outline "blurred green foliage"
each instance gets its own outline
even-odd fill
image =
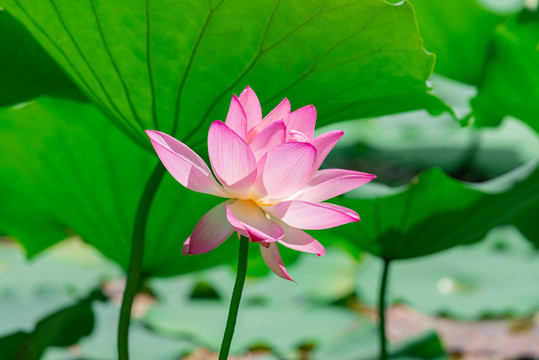
[[[484,71],[483,80],[479,87],[478,97],[472,102],[476,119],[478,125],[498,125],[505,115],[512,115],[524,121],[537,132],[539,132],[539,110],[537,106],[539,102],[539,90],[537,85],[539,81],[539,51],[538,47],[539,41],[539,12],[525,11],[514,16],[505,23],[497,27],[492,37],[492,48],[490,58]]]
[[[482,77],[484,64],[489,54],[490,38],[495,27],[503,22],[507,17],[488,11],[475,0],[432,1],[428,0],[411,0],[418,20],[419,29],[424,40],[424,45],[426,49],[437,55],[436,72],[458,81],[470,84],[478,84]]]

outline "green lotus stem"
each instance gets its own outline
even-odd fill
[[[141,275],[144,247],[144,241],[147,221],[149,213],[154,196],[163,177],[165,169],[161,162],[159,161],[152,173],[146,185],[143,193],[138,205],[136,215],[132,238],[132,248],[128,268],[126,284],[121,307],[120,314],[118,332],[118,352],[119,360],[129,360],[128,338],[131,315],[131,311],[134,298],[140,286],[141,280]]]
[[[386,295],[388,283],[389,270],[391,259],[383,259],[383,270],[380,287],[379,294],[379,304],[378,308],[379,312],[379,330],[380,352],[380,360],[387,360],[388,358],[387,340],[386,333],[386,320],[385,316],[386,306]]]
[[[226,360],[228,356],[235,327],[242,293],[246,276],[248,254],[249,238],[241,236],[238,261],[237,273],[230,306],[224,335],[219,356],[219,360]]]

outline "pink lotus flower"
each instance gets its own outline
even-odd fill
[[[234,231],[259,244],[262,256],[269,268],[280,277],[291,280],[283,264],[277,247],[277,243],[295,250],[323,255],[326,251],[319,242],[301,229],[325,229],[360,220],[358,214],[347,208],[322,202],[371,181],[376,176],[366,173],[337,169],[318,170],[324,159],[342,135],[343,131],[331,131],[314,138],[316,111],[314,106],[305,106],[291,113],[290,102],[286,98],[263,119],[259,101],[253,90],[247,87],[239,97],[233,96],[225,123],[218,120],[211,124],[208,136],[209,157],[215,178],[203,159],[183,143],[164,133],[150,130],[146,131],[159,157],[167,169],[178,182],[191,190],[230,199],[218,205],[203,216],[183,246],[183,254],[198,254],[210,251],[226,240]]]

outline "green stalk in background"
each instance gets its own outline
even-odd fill
[[[237,273],[232,296],[225,331],[219,355],[219,360],[226,360],[228,356],[232,339],[234,332],[237,317],[246,275],[248,255],[249,238],[241,236],[238,261]]]
[[[141,280],[141,271],[143,259],[144,247],[144,240],[148,216],[154,196],[163,177],[165,169],[161,162],[159,161],[152,173],[146,185],[137,209],[132,238],[132,247],[127,274],[126,285],[121,306],[118,330],[118,352],[119,360],[129,360],[128,338],[131,315],[131,311],[134,298],[140,286]]]
[[[379,312],[379,330],[380,352],[380,360],[387,360],[388,358],[387,340],[386,333],[386,320],[385,316],[386,306],[386,296],[388,284],[389,268],[391,260],[389,259],[383,259],[383,269],[380,286],[379,297],[379,304],[378,308]]]

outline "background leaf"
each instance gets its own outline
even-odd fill
[[[344,130],[344,135],[328,156],[323,165],[328,168],[345,168],[377,174],[376,182],[394,186],[406,184],[422,171],[436,167],[455,178],[473,182],[484,181],[508,172],[539,156],[539,138],[525,123],[510,117],[505,118],[502,126],[495,128],[484,128],[478,129],[471,127],[462,128],[450,115],[434,117],[423,111],[416,111],[403,114],[399,114],[368,120],[358,120],[335,123],[317,130],[318,134],[331,130]],[[461,93],[462,87],[458,86],[451,90]],[[443,83],[438,79],[436,83],[439,89]]]
[[[416,13],[419,29],[424,40],[425,48],[436,55],[436,62],[435,71],[443,75],[462,82],[476,85],[482,78],[484,64],[487,57],[491,33],[496,26],[504,21],[507,17],[488,11],[476,0],[431,1],[427,0],[410,0]]]
[[[308,254],[301,255],[297,262],[287,265],[287,269],[296,283],[285,282],[270,272],[262,278],[253,278],[253,269],[248,267],[249,282],[243,293],[242,298],[245,303],[269,305],[273,307],[284,307],[294,304],[300,304],[308,302],[315,304],[329,304],[340,300],[350,295],[354,290],[353,277],[357,268],[357,262],[349,253],[338,247],[328,247],[326,255],[319,257]],[[224,299],[228,304],[234,282],[235,275],[234,270],[229,267],[219,267],[170,278],[151,278],[147,285],[157,297],[162,299],[187,301],[195,297],[196,289],[202,284],[211,289],[215,296],[203,298],[218,299]]]
[[[529,208],[528,211],[520,213],[516,216],[512,218],[511,223],[512,224],[517,227],[520,232],[539,249],[539,233],[537,230],[536,216],[539,212],[539,203],[536,203]]]
[[[39,359],[49,346],[65,347],[76,344],[80,338],[91,333],[94,325],[94,317],[91,307],[92,301],[105,299],[100,289],[103,283],[119,276],[119,269],[107,260],[93,248],[83,243],[78,239],[69,239],[49,249],[31,260],[25,258],[24,250],[17,244],[0,238],[0,313],[2,320],[0,324],[0,352],[4,360],[32,360]]]
[[[49,346],[68,346],[76,344],[80,338],[91,333],[94,325],[94,316],[90,304],[98,295],[91,294],[88,298],[83,300],[79,303],[59,311],[47,317],[39,322],[31,333],[19,332],[0,339],[0,349],[3,359],[10,360],[33,360],[40,359]]]
[[[523,120],[539,134],[539,110],[537,106],[539,102],[539,90],[537,85],[539,81],[539,52],[537,48],[539,41],[539,11],[525,11],[510,19],[506,24],[498,26],[493,36],[491,56],[486,66],[484,77],[479,87],[478,95],[472,102],[477,126],[489,126],[498,125],[505,115],[511,115]]]
[[[96,323],[94,331],[89,337],[82,339],[77,349],[82,358],[94,360],[109,360],[117,357],[116,340],[117,324],[119,313],[119,309],[117,305],[106,303],[94,302],[92,308],[95,314],[95,321]],[[145,360],[154,358],[161,360],[176,360],[181,358],[185,354],[193,351],[194,345],[184,340],[168,338],[154,333],[143,327],[139,320],[133,319],[131,323],[130,334],[130,357],[134,360]],[[76,357],[71,351],[58,348],[49,348],[45,354],[42,360],[71,360]]]
[[[316,348],[313,355],[313,359],[318,360],[323,360],[327,359],[336,360],[375,360],[379,359],[377,329],[375,325],[368,322],[363,322],[359,328],[340,337],[331,343],[324,343],[320,348]],[[389,344],[390,348],[390,359],[397,360],[410,360],[417,359],[444,360],[448,358],[446,354],[440,339],[434,331],[428,331],[424,333],[397,344]]]
[[[388,188],[381,188],[378,195],[373,190],[384,185],[364,186],[348,194],[350,198],[340,199],[339,204],[357,210],[363,218],[361,222],[337,228],[340,233],[345,234],[351,242],[355,243],[361,248],[383,258],[394,259],[410,258],[438,252],[459,244],[480,240],[493,227],[508,219],[520,211],[524,211],[538,201],[539,171],[536,160],[530,162],[502,176],[480,184],[466,184],[452,179],[437,169],[428,170],[412,181],[410,185],[392,190],[388,195]]]
[[[355,2],[344,0],[327,1],[319,0],[306,3],[272,0],[256,1],[145,1],[141,0],[119,1],[2,0],[0,4],[22,21],[86,94],[125,131],[148,147],[148,142],[141,130],[151,128],[177,135],[184,141],[192,145],[204,140],[209,122],[224,117],[232,92],[238,93],[247,85],[251,85],[258,93],[266,111],[287,95],[295,108],[311,103],[317,105],[319,124],[350,118],[364,117],[422,108],[437,112],[448,109],[438,99],[426,93],[425,81],[432,71],[433,59],[422,48],[411,6],[407,3],[397,6],[378,0]]]
[[[503,227],[492,231],[486,239],[480,243],[458,247],[447,252],[419,259],[394,262],[391,268],[389,298],[391,302],[402,302],[424,313],[435,315],[442,314],[455,318],[471,321],[487,316],[499,316],[510,315],[516,317],[523,317],[534,313],[539,307],[539,288],[530,285],[539,275],[537,267],[538,255],[518,232],[509,227]],[[376,304],[377,280],[382,268],[380,261],[369,258],[358,271],[357,285],[358,293],[362,300],[372,305]]]
[[[337,308],[317,308],[299,307],[277,308],[249,306],[243,306],[238,319],[238,323],[235,331],[237,340],[232,344],[232,352],[237,353],[242,352],[251,347],[263,345],[268,347],[278,354],[283,354],[288,358],[287,354],[304,344],[314,343],[319,344],[330,339],[346,329],[353,326],[359,321],[357,316],[352,312]],[[172,306],[162,303],[151,306],[143,321],[154,330],[160,333],[178,337],[189,336],[199,343],[213,350],[219,350],[224,328],[215,324],[225,324],[228,303],[209,300],[200,300],[192,303],[185,303],[180,306]],[[266,334],[274,334],[268,338]]]
[[[70,241],[58,245],[41,254],[30,261],[26,262],[24,251],[20,247],[13,244],[1,244],[0,270],[0,281],[2,285],[0,292],[0,308],[2,320],[0,324],[0,337],[17,332],[33,333],[37,323],[52,314],[68,307],[76,305],[81,299],[88,298],[92,292],[100,287],[103,281],[120,276],[117,268],[103,258],[98,252],[78,241]]]

